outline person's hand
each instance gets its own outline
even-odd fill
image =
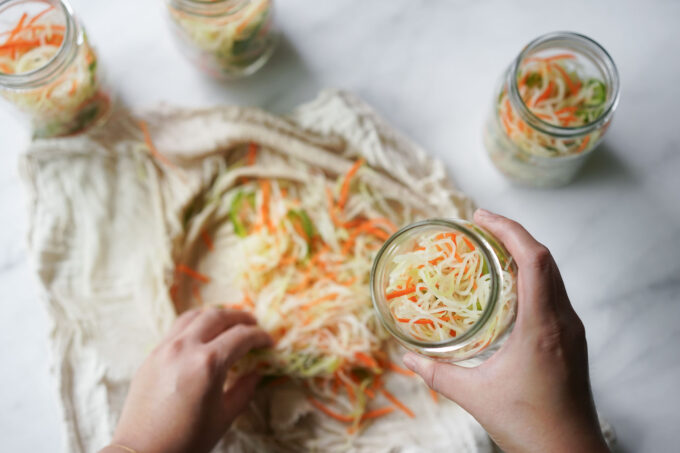
[[[475,222],[495,235],[506,247],[518,265],[518,315],[514,330],[500,350],[477,368],[465,368],[451,364],[436,362],[409,352],[404,357],[404,365],[420,375],[429,386],[457,403],[476,418],[500,447],[507,452],[609,452],[600,430],[590,388],[585,331],[582,323],[571,305],[558,269],[547,248],[540,244],[519,224],[506,218],[479,209],[474,216]]]
[[[162,453],[209,452],[252,398],[258,379],[257,375],[251,374],[240,378],[228,388],[224,388],[228,369],[239,359],[252,349],[270,346],[272,341],[268,334],[255,325],[255,319],[245,312],[215,308],[202,310],[190,310],[179,316],[165,338],[146,359],[134,377],[112,443],[143,453]],[[118,447],[107,447],[104,452],[128,451]]]

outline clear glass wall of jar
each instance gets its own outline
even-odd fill
[[[110,94],[103,90],[97,56],[90,44],[71,7],[66,1],[54,0],[9,0],[0,2],[0,86],[0,97],[12,104],[31,122],[34,137],[52,137],[72,134],[105,120],[110,112]]]
[[[265,64],[275,49],[277,36],[272,30],[273,0],[166,0],[171,23],[171,27],[183,53],[203,71],[217,78],[236,78],[249,75],[255,72]]]
[[[569,183],[576,175],[587,158],[599,144],[610,124],[619,99],[619,78],[615,64],[604,48],[590,38],[570,32],[559,32],[541,36],[527,45],[504,73],[493,98],[492,107],[485,126],[484,143],[494,165],[510,179],[523,184],[535,186],[557,186]]]
[[[489,233],[473,223],[462,220],[440,219],[430,219],[406,226],[388,239],[375,257],[370,276],[370,285],[373,304],[385,328],[407,349],[437,360],[455,362],[464,366],[476,366],[498,350],[513,327],[516,315],[517,300],[516,283],[517,270],[513,260],[503,246]],[[441,237],[452,235],[457,246],[450,253],[461,254],[465,260],[464,250],[477,250],[481,259],[475,264],[467,261],[460,262],[465,272],[479,270],[479,278],[467,284],[467,290],[461,294],[456,292],[445,296],[456,299],[464,305],[474,303],[477,319],[462,320],[455,326],[450,321],[453,314],[442,315],[439,303],[431,298],[422,306],[415,293],[427,298],[428,286],[443,291],[444,282],[436,279],[428,282],[426,277],[414,277],[411,284],[414,288],[402,290],[398,297],[393,297],[398,291],[391,290],[395,273],[399,274],[407,260],[414,260],[409,279],[415,272],[430,272],[423,264],[432,257],[419,257],[413,255],[423,249],[422,238]],[[429,322],[433,333],[438,329],[456,329],[437,341],[412,333],[407,323],[422,326]],[[399,304],[416,304],[414,316],[405,320],[399,312]],[[447,321],[435,326],[423,313],[434,314],[435,318]],[[458,278],[454,270],[446,278]],[[429,263],[436,263],[440,258],[436,258]],[[448,266],[443,261],[440,266]]]

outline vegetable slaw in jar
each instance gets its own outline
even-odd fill
[[[600,45],[585,36],[565,32],[545,35],[528,44],[504,74],[485,128],[484,142],[491,159],[498,169],[513,180],[534,186],[555,186],[565,184],[572,180],[588,156],[600,141],[610,124],[619,96],[619,83],[617,70],[611,58]]]
[[[37,137],[61,136],[77,132],[106,117],[109,111],[110,101],[109,95],[102,90],[98,72],[98,59],[84,32],[75,18],[68,2],[54,0],[15,1],[11,0],[0,4],[0,37],[0,71],[0,95],[28,117],[33,127],[33,135]]]
[[[371,270],[371,293],[374,306],[387,330],[406,348],[423,355],[440,360],[453,361],[469,366],[479,364],[499,348],[514,323],[517,302],[516,283],[517,269],[508,252],[487,232],[471,222],[460,220],[430,219],[407,226],[392,236],[379,251]]]
[[[265,64],[273,52],[277,37],[271,32],[273,0],[213,0],[209,1],[189,0],[166,0],[173,32],[186,56],[208,74],[220,78],[234,78],[252,74]]]

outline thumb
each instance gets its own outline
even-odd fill
[[[223,399],[225,407],[226,418],[229,424],[246,408],[254,395],[257,384],[261,377],[256,373],[251,373],[242,376],[235,382],[224,392]]]
[[[466,406],[466,401],[470,396],[475,394],[476,388],[478,369],[474,368],[467,368],[453,364],[434,361],[416,354],[410,352],[404,355],[403,362],[406,367],[421,376],[421,377],[429,387],[438,392],[462,406]]]

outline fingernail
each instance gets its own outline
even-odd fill
[[[408,353],[403,356],[402,360],[405,366],[410,369],[410,370],[415,371],[417,365],[417,361],[413,354],[409,353]]]
[[[475,215],[481,216],[484,217],[491,217],[492,215],[492,213],[482,208],[480,208],[476,210]]]

